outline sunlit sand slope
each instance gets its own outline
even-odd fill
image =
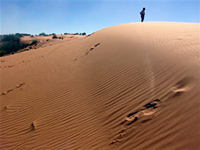
[[[200,24],[184,23],[152,23],[133,23],[115,26],[103,29],[87,37],[81,37],[74,40],[53,41],[54,45],[49,45],[25,52],[3,57],[2,56],[0,62],[1,76],[0,103],[1,107],[0,116],[0,149],[69,149],[92,150],[97,149],[108,150],[112,149],[129,150],[170,150],[174,149],[179,150],[189,149],[196,150],[200,148],[199,140],[200,114],[199,84],[200,74],[199,70],[200,28]]]

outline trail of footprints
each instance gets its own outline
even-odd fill
[[[17,65],[23,64],[26,63],[30,63],[32,61],[30,60],[24,60],[20,62],[12,65],[2,66],[0,66],[0,68],[11,68]],[[41,56],[35,57],[38,58],[43,58],[44,56],[43,55]],[[2,63],[6,61],[5,60],[1,60]],[[53,50],[53,52],[54,52],[54,51]]]
[[[128,114],[125,118],[120,124],[124,126],[124,128],[119,132],[116,135],[110,143],[110,145],[116,144],[122,141],[126,133],[127,128],[132,125],[136,126],[136,127],[141,123],[147,123],[147,122],[152,120],[153,118],[152,114],[153,115],[158,109],[157,108],[161,106],[161,102],[163,103],[167,103],[168,102],[174,98],[180,96],[188,90],[188,85],[191,80],[191,78],[190,77],[186,77],[175,84],[169,91],[165,96],[164,94],[165,100],[162,101],[160,99],[156,99],[151,101],[136,111]]]
[[[7,65],[9,66],[4,66],[4,68],[10,68],[15,66],[13,65]],[[3,66],[0,66],[0,68],[3,68]]]
[[[16,87],[12,89],[6,91],[0,94],[0,96],[6,95],[10,92],[14,91],[15,89],[20,88],[25,85],[25,83],[21,83],[21,84],[16,85]],[[28,128],[22,131],[28,131],[26,133],[33,131],[36,129],[36,122],[34,121],[30,124],[29,128]],[[3,109],[3,111],[5,111],[10,108],[7,106],[6,105]]]
[[[86,51],[85,56],[86,56],[93,50],[95,50],[93,49],[101,44],[99,43],[98,43],[92,47],[88,50]],[[75,58],[74,61],[77,61],[79,59]]]
[[[11,68],[17,65],[24,64],[25,63],[29,63],[32,61],[30,60],[25,60],[21,61],[15,64],[9,65],[5,66],[7,65],[3,66],[0,66],[0,68]],[[0,63],[3,63],[7,60],[2,59],[4,60],[0,60]],[[60,47],[58,47],[52,51],[47,54],[49,54],[53,52],[57,49]],[[43,55],[41,56],[36,57],[36,59],[39,58],[43,58],[44,56]],[[31,55],[32,55],[32,54],[31,53]]]
[[[1,68],[10,68],[15,66],[16,65],[18,65],[24,63],[29,63],[31,61],[29,60],[27,61],[22,61],[14,65],[14,63],[13,65],[1,66],[0,67]]]
[[[24,83],[22,83],[18,85],[17,84],[15,88],[11,89],[8,90],[2,93],[1,94],[0,96],[5,95],[6,95],[14,90],[23,86],[24,85],[26,84]]]
[[[153,119],[150,116],[154,114],[157,110],[157,109],[160,105],[160,99],[156,99],[146,104],[138,110],[134,112],[128,114],[125,119],[121,124],[125,126],[126,127],[131,125],[135,123],[136,123],[139,119],[141,123],[145,123]],[[116,144],[117,143],[123,140],[124,139],[122,139],[125,134],[126,134],[125,131],[126,131],[125,128],[121,130],[114,139],[114,140],[110,142],[110,145]]]
[[[93,49],[101,44],[99,43],[98,43],[92,47],[88,50],[86,51],[86,55],[87,55],[91,52],[89,51],[95,50]]]

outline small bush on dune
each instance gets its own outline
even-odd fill
[[[0,50],[0,56],[4,56],[6,53],[6,51],[4,50]]]
[[[38,43],[38,41],[37,40],[33,40],[31,44],[29,45],[33,45]]]
[[[59,38],[55,35],[53,35],[52,39],[56,39]]]
[[[80,35],[86,35],[86,33],[84,32]]]
[[[20,44],[16,42],[4,42],[4,44],[3,42],[0,48],[0,49],[5,51],[7,54],[13,52],[17,51],[18,49],[19,51],[20,45]]]
[[[48,35],[43,32],[38,35],[40,36],[46,36]]]

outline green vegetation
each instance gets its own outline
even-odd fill
[[[80,35],[86,35],[86,33],[84,32]]]
[[[53,39],[57,39],[58,37],[54,34],[52,38]]]
[[[46,34],[43,32],[38,35],[40,36],[48,36],[48,34]]]
[[[16,33],[15,35],[19,36],[20,37],[27,36],[31,36],[31,34],[23,33]]]
[[[15,42],[19,43],[20,41],[20,36],[16,34],[14,35],[15,34],[11,34],[9,35],[5,35],[1,41],[4,42]]]
[[[29,45],[33,45],[38,43],[38,41],[37,40],[33,40],[31,44]]]
[[[34,37],[34,35],[33,35],[25,33],[15,33],[17,34],[1,35],[0,36],[0,56],[3,56],[8,54],[12,54],[16,52],[29,46],[35,45],[39,42],[37,40],[33,40],[31,43],[23,42],[20,40],[21,37],[26,36]],[[55,33],[49,34],[47,34],[43,32],[39,34],[41,36],[45,36],[52,35],[52,39],[63,39],[63,37],[57,37]],[[71,35],[86,35],[86,33],[84,32],[82,33],[64,33],[64,35],[70,34]],[[30,50],[33,47],[29,47]],[[49,39],[45,40],[48,41],[49,41]],[[37,36],[36,34],[35,37],[36,36]]]
[[[16,34],[4,35],[2,39],[1,38],[0,52],[0,56],[5,56],[3,55],[14,53],[30,45],[38,44],[37,43],[36,39],[35,41],[34,39],[31,44],[30,44],[23,42],[20,41],[20,37],[24,36],[23,35],[18,33]]]
[[[82,33],[64,33],[64,35],[69,35],[67,34],[74,35],[86,35],[86,33],[84,32]]]

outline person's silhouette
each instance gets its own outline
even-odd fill
[[[144,9],[140,12],[141,18],[141,22],[145,21],[144,20],[145,12],[145,8],[142,8]]]

